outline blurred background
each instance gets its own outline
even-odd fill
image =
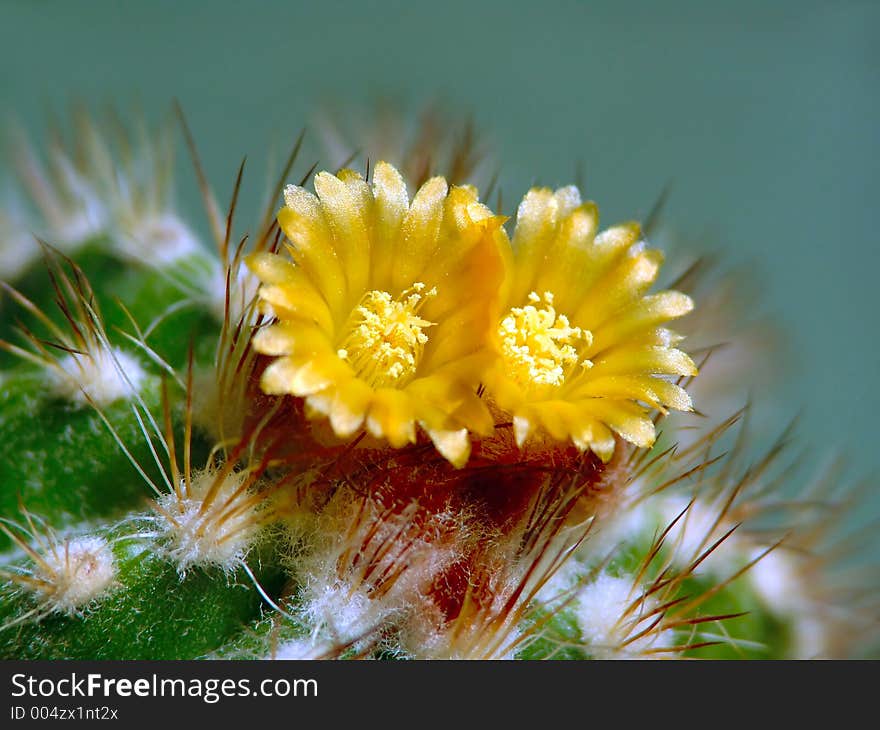
[[[0,108],[40,138],[50,111],[60,115],[76,99],[97,111],[111,103],[124,114],[138,105],[151,120],[167,115],[173,97],[182,104],[219,197],[226,201],[241,157],[249,155],[244,205],[256,205],[271,148],[280,156],[304,125],[312,129],[320,108],[342,109],[349,124],[381,97],[412,113],[433,100],[454,115],[471,115],[498,164],[507,213],[531,184],[566,185],[580,172],[586,196],[600,203],[604,224],[644,217],[668,184],[670,193],[657,243],[670,252],[718,253],[722,262],[738,268],[743,314],[776,322],[776,334],[749,371],[756,398],[765,404],[761,424],[774,429],[800,411],[803,437],[821,453],[840,447],[859,476],[876,470],[880,372],[878,325],[880,257],[874,211],[880,195],[880,43],[880,4],[873,2],[580,2],[556,0],[537,2],[238,2],[2,0],[0,10]],[[192,173],[180,153],[180,209],[205,230]],[[782,372],[773,388],[761,387],[765,374]]]

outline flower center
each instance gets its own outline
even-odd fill
[[[436,287],[426,292],[424,283],[416,282],[412,287],[404,291],[395,300],[390,293],[380,290],[372,290],[366,293],[351,314],[349,328],[337,351],[338,356],[349,363],[359,377],[374,387],[400,385],[415,373],[425,344],[429,339],[423,330],[436,324],[419,317],[418,313],[426,300],[436,295]]]
[[[507,372],[519,385],[529,389],[540,386],[561,386],[573,367],[589,368],[593,364],[588,360],[580,361],[579,349],[590,344],[592,340],[591,331],[571,326],[567,316],[557,313],[553,305],[553,293],[545,292],[542,298],[535,292],[531,292],[528,297],[530,305],[511,308],[507,316],[502,319],[498,331],[501,341],[501,350]]]

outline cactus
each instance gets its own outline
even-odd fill
[[[764,447],[741,411],[714,413],[712,393],[748,372],[710,345],[737,331],[737,320],[715,283],[690,270],[665,290],[652,292],[664,258],[647,240],[656,221],[598,230],[598,210],[573,187],[530,190],[511,221],[477,197],[478,160],[471,131],[444,140],[427,121],[410,146],[395,140],[361,174],[347,167],[299,170],[303,139],[300,135],[257,224],[246,234],[235,226],[242,165],[225,216],[202,170],[191,134],[178,114],[196,170],[214,246],[204,245],[173,204],[171,126],[106,129],[79,111],[70,146],[57,134],[43,162],[24,138],[16,138],[17,182],[32,214],[11,206],[0,218],[3,288],[0,331],[0,655],[4,658],[492,658],[533,659],[846,657],[877,654],[878,591],[867,540],[847,533],[858,496],[837,470],[809,482],[787,459],[793,431]],[[681,317],[685,339],[666,325]],[[852,564],[852,544],[869,563]]]

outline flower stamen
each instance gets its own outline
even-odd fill
[[[352,313],[349,326],[344,329],[346,333],[337,350],[337,355],[351,365],[358,377],[373,387],[399,386],[414,375],[428,337],[423,330],[436,324],[417,315],[427,299],[437,295],[436,287],[425,292],[425,284],[417,282],[394,299],[388,291],[372,290],[366,293]]]
[[[592,341],[592,332],[578,327],[572,327],[567,316],[558,313],[553,305],[554,297],[552,292],[544,292],[543,298],[533,291],[528,296],[530,305],[511,308],[508,315],[502,319],[498,331],[501,342],[501,351],[508,372],[519,385],[528,389],[540,386],[561,386],[574,367],[590,368],[590,360],[580,360],[579,350],[583,347],[589,346]]]

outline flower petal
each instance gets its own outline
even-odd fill
[[[369,433],[378,438],[386,438],[393,448],[399,448],[416,441],[414,411],[412,399],[404,392],[388,388],[382,388],[374,392],[366,420],[366,426]]]
[[[375,220],[372,243],[371,270],[370,281],[376,289],[387,290],[392,288],[391,277],[393,258],[401,232],[402,225],[409,208],[409,200],[405,181],[396,169],[386,162],[378,162],[373,171],[373,188]]]
[[[655,428],[652,420],[645,415],[642,409],[630,402],[621,400],[613,400],[609,398],[593,398],[577,402],[577,407],[584,413],[609,426],[624,439],[640,447],[645,448],[652,446],[655,439]]]
[[[657,326],[662,323],[685,315],[693,309],[693,301],[689,296],[675,291],[664,291],[659,293],[641,298],[624,311],[606,322],[603,326],[593,330],[593,341],[589,356],[591,357],[643,331]]]
[[[437,249],[445,199],[448,189],[445,179],[438,177],[428,179],[416,194],[402,224],[401,235],[394,256],[394,266],[392,272],[392,291],[397,292],[402,291],[420,279]]]
[[[624,399],[640,400],[657,409],[672,408],[682,411],[692,411],[691,398],[682,387],[657,377],[633,375],[621,375],[619,376],[609,376],[589,379],[584,385],[571,392],[572,398],[591,397],[605,397],[615,399]]]
[[[342,318],[347,299],[347,284],[342,264],[334,247],[332,237],[317,198],[301,188],[296,188],[296,194],[290,193],[292,186],[288,186],[286,193],[288,204],[292,201],[297,204],[298,208],[284,207],[278,212],[278,224],[291,243],[287,248],[296,263],[302,266],[325,298],[336,319]]]
[[[471,445],[467,429],[447,430],[437,430],[429,429],[427,432],[438,452],[457,469],[465,465],[470,455]]]
[[[347,283],[347,289],[350,303],[357,301],[367,288],[370,270],[370,239],[368,235],[366,223],[371,213],[364,205],[363,199],[352,194],[352,190],[341,178],[326,172],[320,172],[315,176],[314,185],[321,204],[322,210],[333,238],[333,245],[341,262]],[[352,175],[351,171],[345,171]]]
[[[328,335],[332,336],[334,325],[331,314],[324,300],[313,287],[304,285],[295,288],[288,286],[264,285],[260,288],[259,295],[261,300],[271,305],[274,315],[281,319],[301,319],[315,323],[323,329]]]

